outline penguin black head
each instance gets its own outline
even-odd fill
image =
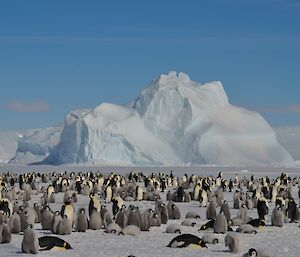
[[[199,243],[200,246],[203,247],[208,248],[205,242],[206,241],[200,240]]]
[[[83,208],[81,208],[79,212],[81,213],[85,213],[85,209]]]
[[[251,257],[256,257],[257,256],[257,252],[254,248],[250,248],[248,252],[248,256]]]
[[[205,224],[201,226],[199,230],[206,230],[207,228],[206,224]]]
[[[72,249],[72,248],[69,243],[65,242],[64,243],[64,248],[67,249]]]

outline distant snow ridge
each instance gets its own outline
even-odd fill
[[[211,164],[228,165],[279,165],[288,166],[293,164],[293,160],[289,153],[279,144],[272,129],[260,114],[236,107],[230,104],[221,82],[210,82],[202,85],[191,80],[187,74],[172,72],[167,75],[161,75],[150,83],[130,106],[126,106],[104,103],[91,110],[81,110],[73,111],[66,115],[63,130],[58,145],[50,149],[50,155],[42,162],[48,164],[87,163],[92,164],[121,165],[189,165]]]
[[[34,162],[39,162],[45,159],[49,154],[53,147],[59,143],[61,134],[63,128],[62,124],[55,126],[42,129],[36,129],[28,131],[26,134],[19,138],[17,150],[15,156],[8,163],[28,164]]]

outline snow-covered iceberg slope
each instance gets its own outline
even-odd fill
[[[91,110],[86,109],[73,111],[66,115],[64,126],[59,143],[51,150],[49,156],[42,162],[49,164],[82,163],[116,165],[178,165],[189,164],[193,165],[206,164],[233,165],[293,165],[293,160],[289,153],[279,144],[272,129],[260,114],[236,107],[230,104],[221,82],[214,82],[203,84],[191,81],[187,74],[171,72],[167,75],[161,75],[155,79],[144,89],[136,100],[127,106],[104,103]]]
[[[0,131],[0,163],[7,163],[14,155],[16,151],[18,143],[17,144],[20,135],[21,137],[21,133],[17,131]]]

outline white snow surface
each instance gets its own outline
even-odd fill
[[[236,107],[230,104],[221,82],[216,81],[211,83],[201,84],[190,80],[187,74],[172,72],[166,75],[161,75],[150,83],[135,101],[126,106],[104,103],[91,110],[88,109],[73,111],[66,115],[64,126],[60,140],[43,162],[47,164],[61,164],[80,163],[114,165],[195,165],[208,164],[231,165],[269,165],[290,166],[294,164],[291,156],[278,142],[272,129],[260,114]]]

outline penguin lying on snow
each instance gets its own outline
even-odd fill
[[[43,236],[38,239],[40,248],[41,251],[48,250],[61,250],[72,249],[72,248],[69,243],[68,243],[62,239],[52,236]]]
[[[275,257],[272,254],[265,250],[257,250],[253,248],[250,248],[248,252],[243,255],[243,257]]]
[[[183,234],[181,235],[180,235],[171,240],[171,241],[167,246],[167,247],[176,248],[188,248],[199,249],[205,247],[207,248],[206,244],[203,240],[198,237],[191,234]]]

